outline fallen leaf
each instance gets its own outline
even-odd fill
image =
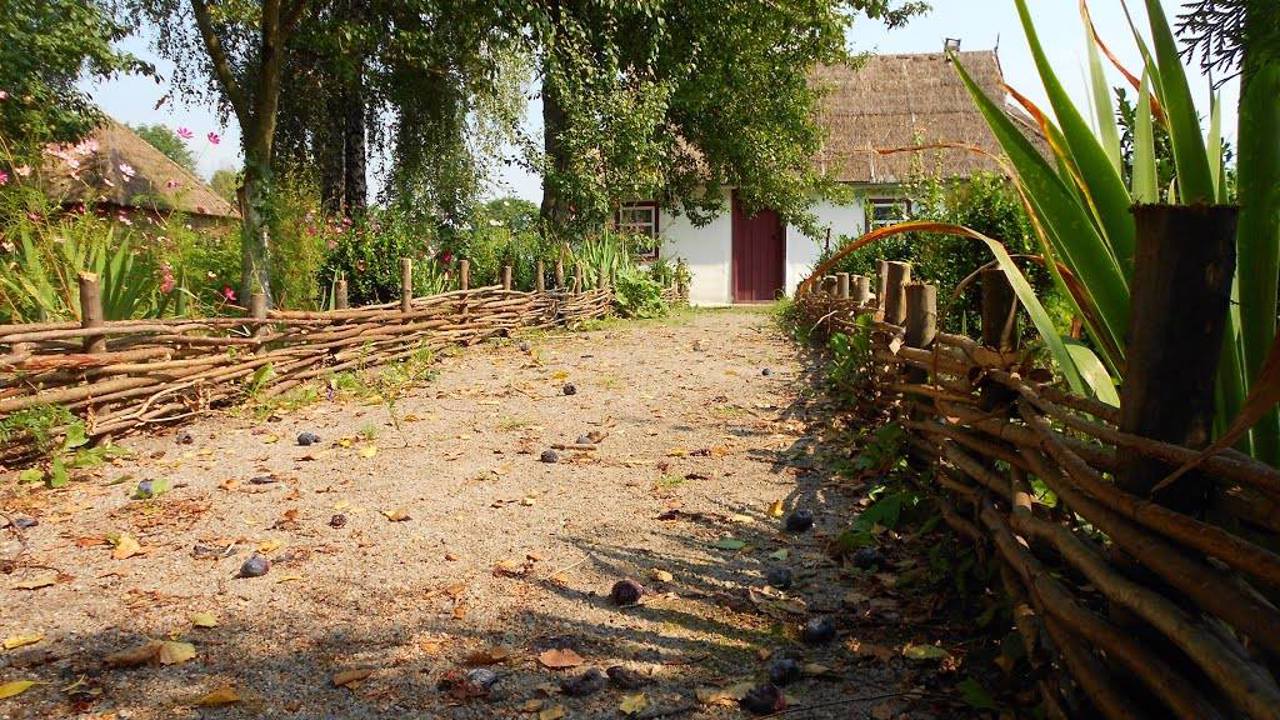
[[[391,511],[382,511],[382,513],[390,522],[403,522],[411,519],[407,508],[401,507]]]
[[[908,659],[921,661],[932,660],[940,660],[950,657],[950,653],[943,648],[933,645],[920,645],[908,644],[902,648],[902,655]]]
[[[619,711],[628,716],[637,714],[648,707],[648,701],[644,693],[624,696],[618,707]]]
[[[161,641],[151,640],[141,645],[109,655],[105,659],[106,665],[110,667],[135,667],[150,662],[156,658],[163,644]]]
[[[464,665],[471,666],[481,666],[501,663],[513,658],[516,654],[515,650],[506,646],[496,646],[476,651],[470,654],[464,659]]]
[[[144,552],[137,540],[127,533],[112,533],[107,536],[108,542],[114,546],[112,553],[112,557],[117,560],[124,560]]]
[[[20,694],[26,691],[38,683],[34,681],[26,680],[21,680],[17,681],[12,681],[0,684],[0,699],[10,698]]]
[[[185,642],[175,641],[164,641],[158,650],[157,655],[159,662],[163,665],[181,664],[195,658],[197,654],[196,649],[193,644]]]
[[[283,546],[283,542],[277,539],[270,539],[263,542],[258,545],[258,552],[264,554],[273,552]]]
[[[817,663],[806,663],[803,667],[803,674],[810,677],[823,677],[832,675],[833,671],[830,667]]]
[[[366,445],[358,451],[359,456],[366,459],[374,457],[378,452],[378,447],[374,445]]]
[[[305,576],[298,574],[294,574],[292,575],[286,575],[282,576],[277,579],[277,584],[282,584],[282,583],[298,581],[303,580]]]
[[[28,590],[35,590],[55,584],[58,576],[56,572],[52,571],[40,574],[24,580],[20,580],[14,583],[12,587],[15,589]]]
[[[667,571],[654,568],[650,573],[653,580],[664,583],[669,583],[673,582],[674,578],[673,574]]]
[[[712,545],[719,549],[735,551],[745,549],[747,542],[733,538],[722,538]]]
[[[784,514],[784,505],[782,499],[777,499],[770,504],[767,512],[770,517],[779,518]]]
[[[207,629],[217,627],[218,623],[216,618],[213,614],[205,612],[196,612],[191,615],[191,622],[194,627]]]
[[[773,560],[778,561],[784,561],[788,559],[789,555],[789,550],[784,548],[771,553],[768,557]]]
[[[354,669],[340,672],[332,676],[331,682],[334,687],[348,687],[353,683],[363,680],[373,675],[373,669]]]
[[[274,444],[279,442],[280,438],[277,434],[269,434],[263,438],[264,444]]]
[[[197,706],[206,707],[215,707],[238,703],[241,699],[236,689],[230,685],[224,685],[198,698],[193,704]]]
[[[565,648],[566,649],[552,649],[545,651],[539,655],[537,659],[540,664],[549,669],[563,669],[576,667],[584,663],[584,659],[573,650]]]
[[[541,710],[538,716],[539,720],[560,720],[568,715],[566,709],[561,705],[557,705],[552,707]]]
[[[734,706],[754,687],[753,681],[745,681],[723,688],[711,687],[697,688],[695,694],[700,703],[713,705]]]
[[[10,636],[3,641],[3,649],[10,650],[34,644],[43,639],[43,634],[31,634]]]
[[[518,709],[522,712],[529,713],[536,712],[542,709],[545,702],[540,699],[534,698],[525,701]]]

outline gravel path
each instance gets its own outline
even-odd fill
[[[0,652],[0,682],[29,679],[42,683],[0,704],[3,718],[621,718],[626,701],[637,717],[738,718],[742,683],[764,679],[769,655],[795,654],[808,675],[786,689],[794,705],[812,708],[787,717],[956,717],[957,712],[903,699],[852,700],[933,687],[936,672],[900,658],[902,642],[947,640],[926,603],[894,590],[892,573],[861,573],[829,560],[825,546],[857,510],[858,486],[833,479],[820,444],[829,427],[800,355],[761,311],[694,312],[669,320],[486,344],[441,360],[436,377],[397,403],[406,438],[393,429],[386,406],[341,394],[261,422],[229,414],[123,441],[132,454],[60,492],[19,486],[0,478],[0,509],[40,521],[24,532],[28,550],[0,581],[0,638],[41,635],[39,642]],[[197,655],[186,662],[107,668],[107,657],[150,639],[191,643]],[[591,667],[625,666],[646,682],[639,689],[608,687],[582,698],[563,694],[559,684]],[[821,648],[801,644],[797,631],[806,618],[834,615],[841,636]],[[787,534],[769,508],[774,502],[813,509],[818,525],[808,533]],[[629,576],[648,588],[641,605],[619,608],[608,598],[613,582]],[[499,679],[485,698],[464,682],[440,689],[469,669],[468,662],[495,671]],[[761,590],[769,567],[790,566],[797,581],[789,594]],[[592,451],[560,450],[558,464],[540,461],[543,451],[593,433],[602,438]],[[129,499],[141,480],[169,480],[173,489],[153,500]],[[263,577],[234,577],[255,549],[272,561]],[[11,558],[19,551],[17,536],[4,529],[0,557]],[[127,544],[114,548],[104,539],[123,532],[141,545],[130,558]],[[320,435],[319,445],[299,448],[293,439],[304,430]],[[541,660],[576,660],[582,664],[549,670]]]

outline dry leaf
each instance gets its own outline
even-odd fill
[[[576,667],[584,663],[584,659],[573,650],[565,648],[566,649],[552,649],[545,651],[539,655],[537,659],[540,664],[549,669],[563,669]]]
[[[402,507],[391,511],[382,511],[382,513],[390,522],[403,522],[409,520],[410,516],[407,508]]]
[[[353,683],[363,680],[371,676],[374,671],[370,669],[354,669],[337,673],[331,678],[331,682],[334,687],[348,687]]]
[[[107,539],[114,546],[112,557],[117,560],[123,560],[141,554],[143,551],[137,540],[127,533],[115,533],[108,535]]]
[[[10,698],[20,694],[37,684],[35,681],[25,680],[13,681],[0,684],[0,699]]]
[[[298,574],[294,574],[292,575],[288,575],[282,576],[277,579],[277,584],[282,584],[282,583],[298,581],[303,580],[305,576]]]
[[[469,609],[465,603],[457,603],[452,610],[452,617],[456,620],[461,620],[465,619]]]
[[[745,681],[723,688],[710,687],[702,688],[697,688],[695,693],[698,700],[704,704],[728,706],[737,706],[739,701],[754,687],[754,683],[750,681]]]
[[[530,713],[540,711],[544,704],[543,700],[534,698],[525,701],[518,709],[522,712]]]
[[[560,720],[568,715],[566,709],[561,705],[557,705],[550,708],[547,708],[540,711],[538,716],[539,720]]]
[[[195,658],[197,653],[193,644],[179,641],[164,641],[158,650],[157,655],[159,662],[163,665],[181,664]]]
[[[110,667],[135,667],[150,662],[157,657],[163,644],[161,641],[149,640],[148,642],[130,649],[108,655],[105,659],[106,665]]]
[[[197,699],[193,704],[197,706],[208,707],[214,707],[238,703],[241,699],[236,689],[230,685],[224,685]]]
[[[43,639],[43,634],[31,634],[10,636],[3,641],[3,649],[10,650],[34,644]]]
[[[263,542],[258,545],[258,552],[264,554],[273,552],[283,546],[283,542],[277,539],[270,539]]]
[[[217,627],[218,623],[216,618],[213,614],[205,612],[199,612],[191,614],[191,622],[194,627],[201,628],[212,628]]]
[[[659,569],[653,569],[650,574],[652,579],[658,582],[667,583],[673,582],[674,578],[673,574],[667,571]]]
[[[496,646],[474,652],[468,655],[464,660],[464,665],[471,666],[481,666],[501,663],[513,658],[516,654],[515,650],[506,646]]]
[[[770,517],[779,518],[784,514],[784,505],[782,499],[777,499],[770,504],[767,512]]]
[[[619,711],[628,716],[637,714],[648,707],[648,702],[644,693],[624,696],[618,707]]]
[[[45,587],[50,586],[56,583],[58,576],[55,571],[45,572],[27,579],[18,581],[13,584],[13,589],[32,590],[39,589]]]
[[[374,457],[378,452],[378,447],[374,445],[366,445],[358,451],[359,456],[366,459]]]

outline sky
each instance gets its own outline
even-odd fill
[[[862,18],[849,33],[850,46],[857,52],[905,53],[942,51],[945,38],[960,38],[966,51],[997,48],[1007,83],[1043,106],[1048,106],[1012,0],[933,0],[931,13],[913,20],[907,27],[891,30]],[[206,178],[219,168],[240,166],[239,131],[233,117],[223,126],[215,107],[189,104],[169,96],[167,84],[150,78],[128,77],[83,85],[106,112],[127,124],[158,123],[191,129],[196,135],[191,142],[200,172]],[[1086,39],[1076,0],[1030,0],[1032,14],[1047,54],[1062,83],[1083,108],[1088,101]],[[1131,71],[1140,68],[1139,59],[1119,0],[1091,0],[1090,8],[1101,36]],[[541,198],[540,178],[519,167],[500,164],[501,170],[486,193],[491,196],[514,195],[536,201]],[[173,67],[153,54],[145,35],[127,39],[123,47],[156,64],[160,75],[168,78]],[[1237,89],[1232,83],[1223,89],[1223,128],[1229,139],[1235,136]],[[1208,84],[1194,68],[1190,77],[1203,113],[1208,114]],[[525,126],[531,134],[541,133],[540,102],[531,96]],[[1160,0],[1172,19],[1182,0]],[[1113,86],[1124,84],[1118,73],[1107,66]],[[206,137],[210,131],[220,134],[222,142],[213,146]],[[1142,23],[1140,0],[1129,0]],[[371,188],[381,188],[380,177],[370,177]],[[371,173],[377,173],[380,163],[370,163]]]

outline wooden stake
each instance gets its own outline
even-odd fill
[[[906,319],[906,303],[905,288],[911,281],[911,264],[903,262],[890,261],[885,263],[884,288],[881,303],[884,313],[884,321],[894,325],[903,325]]]
[[[505,265],[502,270],[502,286],[504,290],[510,291],[513,286],[513,269],[511,265]]]
[[[935,286],[923,283],[911,283],[905,287],[905,344],[910,347],[926,349],[932,346],[937,334],[937,295]]]
[[[265,293],[259,292],[253,292],[250,297],[250,316],[256,320],[265,320],[267,317],[267,299]],[[251,335],[259,337],[268,333],[268,326],[260,323],[255,325]]]
[[[541,259],[536,262],[535,275],[535,291],[539,293],[545,292],[545,272],[544,263]]]
[[[1017,306],[1013,290],[1003,270],[999,268],[986,268],[980,274],[981,294],[981,328],[983,345],[1003,352],[1011,352],[1017,349],[1018,343]]]
[[[557,259],[555,266],[555,286],[557,290],[565,290],[565,271],[564,264],[562,259]]]
[[[335,300],[334,305],[335,309],[346,309],[349,307],[348,286],[348,281],[344,278],[339,278],[335,287]]]
[[[840,299],[849,299],[851,294],[850,277],[850,273],[846,272],[840,272],[836,274],[837,280],[837,294]]]
[[[461,259],[459,265],[459,274],[460,290],[465,291],[469,289],[470,279],[469,260],[465,259]]]
[[[603,265],[598,268],[597,277],[597,288],[602,289],[608,287],[609,283],[608,269]]]
[[[883,311],[883,303],[886,292],[887,276],[887,261],[883,260],[876,260],[876,289],[877,303]]]
[[[854,301],[861,305],[866,305],[872,301],[872,296],[869,277],[861,275],[851,275],[851,296]]]
[[[413,290],[412,258],[401,258],[402,283],[401,304],[401,311],[406,313],[410,312],[412,306]]]
[[[1222,347],[1236,261],[1235,245],[1238,210],[1230,206],[1136,206],[1137,235],[1124,383],[1121,389],[1120,430],[1196,449],[1205,447],[1212,438],[1216,375]],[[1174,467],[1128,453],[1118,478],[1119,487],[1139,497],[1145,497]],[[1204,475],[1192,472],[1164,490],[1154,499],[1176,510],[1194,514],[1203,511],[1209,488]]]
[[[584,288],[583,284],[584,269],[581,263],[575,264],[573,293],[582,293]]]
[[[103,326],[105,322],[98,277],[95,273],[82,272],[78,275],[81,315],[81,327],[86,328],[94,328]],[[85,338],[84,349],[86,353],[101,353],[106,352],[107,348],[105,336],[100,335]]]

